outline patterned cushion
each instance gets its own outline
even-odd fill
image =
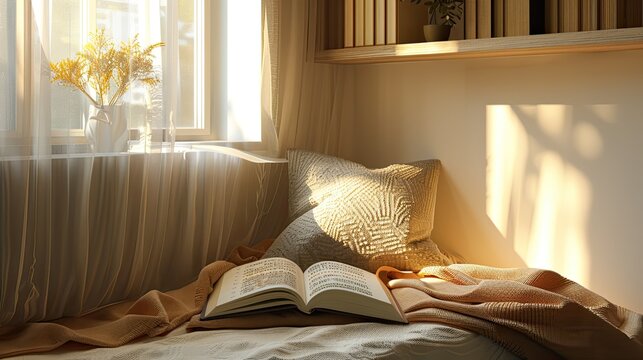
[[[286,257],[296,262],[304,269],[316,262],[324,260],[335,260],[373,271],[384,264],[405,270],[418,270],[427,265],[445,265],[451,263],[430,239],[432,228],[440,161],[434,160],[392,165],[385,168],[372,170],[353,162],[325,155],[292,149],[288,152],[289,190],[289,211],[291,223],[278,237],[264,257]]]

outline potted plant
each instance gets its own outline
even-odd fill
[[[127,128],[127,122],[124,115],[124,110],[119,101],[135,83],[141,83],[149,87],[153,87],[159,84],[160,80],[154,68],[152,50],[165,45],[161,42],[151,45],[145,48],[141,46],[136,35],[129,41],[121,43],[119,48],[106,34],[104,29],[100,29],[96,32],[90,34],[90,42],[85,45],[75,58],[69,58],[50,63],[51,77],[52,82],[80,91],[90,101],[90,109],[88,119],[85,124],[84,132],[93,151],[100,152],[118,152],[126,150],[128,137]]]
[[[456,24],[462,17],[464,10],[464,0],[409,0],[411,3],[419,5],[421,4],[427,6],[428,10],[428,25],[424,25],[424,33],[426,41],[439,41],[448,40],[452,26]]]

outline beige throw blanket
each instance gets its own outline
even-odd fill
[[[10,326],[0,327],[0,358],[9,356],[53,350],[69,342],[73,342],[103,347],[116,347],[146,335],[150,337],[164,334],[184,323],[200,311],[218,278],[232,267],[259,259],[273,241],[267,240],[252,248],[242,246],[235,248],[226,261],[217,261],[203,268],[196,281],[180,289],[167,292],[151,291],[136,300],[115,304],[80,317],[65,318],[50,322],[29,323],[21,327]]]
[[[500,269],[471,265],[452,265],[447,267],[428,267],[419,274],[403,272],[387,267],[381,268],[378,274],[390,287],[395,298],[411,322],[431,321],[443,323],[473,331],[493,339],[521,357],[538,359],[557,358],[643,358],[643,316],[612,304],[599,296],[553,272],[533,269]],[[48,323],[31,323],[19,328],[0,328],[0,357],[52,350],[68,342],[73,342],[106,347],[119,346],[142,336],[156,336],[164,334],[190,319],[189,328],[258,328],[276,326],[296,326],[349,323],[365,320],[354,317],[328,314],[308,316],[292,311],[201,322],[197,315],[216,281],[224,272],[234,266],[258,259],[269,243],[265,243],[257,249],[242,247],[235,249],[228,261],[218,261],[205,267],[195,282],[181,289],[163,293],[153,290],[137,300],[110,306],[79,318],[67,318]]]
[[[613,304],[598,295],[552,271],[533,269],[501,269],[475,265],[457,264],[445,267],[427,267],[416,275],[384,267],[377,273],[388,285],[410,322],[433,321],[467,329],[490,338],[521,357],[538,359],[555,358],[578,359],[617,359],[622,358],[643,359],[643,316]]]

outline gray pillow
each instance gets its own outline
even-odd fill
[[[440,165],[438,159],[404,164],[396,164],[380,169],[368,169],[360,164],[330,156],[299,150],[290,150],[288,154],[289,188],[289,215],[291,222],[270,247],[264,257],[283,257],[293,260],[305,269],[316,262],[324,260],[340,261],[374,272],[379,266],[388,265],[403,270],[418,270],[427,265],[446,265],[452,263],[440,251],[430,238],[433,225],[434,211]]]

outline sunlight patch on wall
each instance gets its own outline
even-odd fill
[[[536,193],[533,220],[527,253],[522,255],[526,257],[526,261],[529,266],[556,270],[577,281],[583,283],[587,281],[588,265],[588,254],[586,246],[586,236],[587,219],[591,194],[591,187],[585,176],[575,168],[566,163],[558,153],[549,150],[543,155],[539,165],[540,179]]]
[[[560,200],[561,215],[560,219],[563,223],[561,227],[561,236],[564,240],[564,247],[560,253],[564,256],[557,259],[558,263],[562,265],[563,272],[569,277],[581,283],[588,283],[589,261],[589,253],[587,247],[587,221],[591,204],[591,185],[588,179],[582,173],[572,166],[566,166],[564,174],[564,193]]]
[[[590,106],[594,115],[599,119],[605,123],[615,123],[617,119],[617,107],[613,104],[594,104]]]
[[[573,107],[568,105],[547,104],[543,105],[488,105],[486,111],[487,118],[486,131],[487,146],[486,205],[487,215],[502,235],[514,244],[514,249],[529,267],[553,269],[574,280],[585,284],[588,280],[589,260],[587,246],[587,225],[592,196],[592,187],[587,177],[574,162],[580,157],[597,157],[602,151],[602,140],[600,134],[589,122],[574,119]]]
[[[533,205],[534,211],[533,220],[526,253],[522,254],[529,266],[549,269],[555,265],[554,260],[554,243],[556,235],[556,224],[558,208],[558,200],[561,195],[562,189],[560,185],[563,178],[564,165],[559,156],[552,152],[549,152],[543,155],[540,164],[540,174]]]
[[[553,138],[560,139],[563,137],[567,124],[566,110],[564,105],[556,104],[545,104],[541,105],[537,105],[537,110],[538,114],[537,119],[538,124],[544,133]]]
[[[520,187],[523,182],[524,164],[527,151],[527,136],[524,128],[509,105],[494,105],[487,107],[487,171],[486,178],[487,190],[486,211],[488,216],[503,236],[507,238],[509,225],[511,201],[514,196],[520,197]]]
[[[603,143],[602,138],[596,127],[588,123],[584,122],[575,125],[572,131],[572,141],[579,154],[588,159],[594,159],[602,153],[603,149]]]

